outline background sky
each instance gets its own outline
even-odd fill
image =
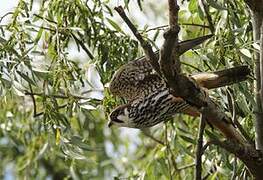
[[[18,0],[10,0],[12,1],[8,0],[1,0],[0,11],[0,17],[1,17],[8,12],[14,9],[15,5],[16,6],[18,2]]]

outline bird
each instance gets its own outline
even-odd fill
[[[113,76],[111,80],[109,85],[109,89],[112,94],[123,98],[129,101],[136,98],[144,96],[157,89],[161,88],[165,84],[152,67],[149,61],[144,56],[135,60],[129,62],[123,66],[119,68]],[[214,35],[207,35],[200,37],[180,42],[179,45],[179,55],[183,54],[183,53],[197,45],[212,37]],[[155,54],[158,58],[159,54],[159,51],[156,51]]]
[[[200,115],[198,110],[194,107],[190,105],[180,97],[175,97],[171,94],[169,89],[164,81],[156,76],[150,76],[153,78],[148,77],[148,80],[142,81],[146,83],[139,83],[135,85],[133,89],[137,88],[138,92],[133,92],[126,84],[127,92],[119,93],[114,93],[120,97],[125,97],[130,98],[127,104],[121,105],[116,108],[111,112],[110,117],[109,126],[115,125],[123,127],[137,128],[139,129],[148,128],[153,126],[171,117],[177,113],[182,113],[190,115],[195,117]],[[209,73],[208,72],[196,74],[191,76],[197,83],[200,86],[209,89],[217,88],[220,87],[245,80],[250,73],[249,67],[245,65],[231,68],[225,70],[217,71]],[[144,87],[145,89],[144,93],[143,91]],[[152,85],[148,87],[148,85]]]
[[[123,98],[127,100],[127,103],[117,107],[110,113],[108,125],[110,127],[114,125],[116,126],[142,129],[149,128],[165,121],[177,113],[184,113],[195,117],[201,115],[197,108],[193,107],[180,97],[176,97],[172,95],[171,90],[163,79],[155,72],[150,63],[145,57],[142,57],[126,64],[119,68],[113,76],[108,88],[113,95]],[[248,66],[244,65],[213,72],[206,72],[195,74],[190,77],[201,87],[211,89],[228,85],[245,80],[250,74],[250,70]],[[197,38],[192,40],[184,41],[179,44],[181,48],[180,55],[192,47],[201,43],[212,36],[207,36],[205,37]],[[156,56],[158,56],[160,52],[156,52]],[[191,46],[188,44],[190,43],[195,44]]]

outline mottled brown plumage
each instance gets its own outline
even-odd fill
[[[128,104],[122,105],[116,108],[110,115],[110,120],[109,125],[115,124],[119,126],[137,128],[141,129],[151,127],[163,121],[179,112],[188,114],[194,116],[198,116],[199,112],[193,107],[188,104],[180,97],[175,97],[170,93],[170,89],[167,87],[165,82],[156,73],[147,59],[144,57],[130,62],[123,66],[116,72],[111,81],[109,88],[112,94],[124,98],[128,100]],[[208,73],[201,73],[191,76],[200,86],[208,89],[220,87],[244,80],[249,75],[250,71],[247,66],[240,66],[225,70]],[[200,38],[198,43],[201,43]],[[201,40],[204,41],[205,37]]]
[[[154,91],[159,88],[165,86],[165,84],[162,80],[156,73],[153,69],[149,61],[144,57],[132,61],[121,67],[118,70],[114,75],[110,83],[109,88],[112,94],[122,97],[130,101],[134,99],[143,97]],[[212,35],[208,35],[206,36],[200,37],[193,39],[180,42],[179,54],[182,54],[195,46],[200,44],[206,40],[212,37]],[[158,58],[159,55],[159,51],[155,53]]]

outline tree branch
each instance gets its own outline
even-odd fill
[[[205,14],[208,22],[210,31],[211,31],[213,34],[215,30],[211,15],[210,15],[209,11],[209,7],[208,6],[204,1],[205,0],[201,0],[201,1],[204,11]]]
[[[67,95],[51,94],[47,95],[43,93],[37,93],[25,91],[25,95],[30,95],[30,96],[34,95],[39,96],[44,96],[48,98],[52,98],[67,99],[71,98],[80,99],[90,99],[90,98],[82,96],[72,95],[68,95],[67,97]]]
[[[262,65],[263,61],[261,56],[259,52],[255,51],[254,54],[253,58],[254,64],[254,72],[255,76],[254,87],[255,85],[254,92],[256,102],[255,113],[255,139],[256,149],[263,151],[263,120],[262,93],[261,89],[263,85],[261,84],[262,78]],[[252,16],[253,34],[253,40],[256,42],[260,41],[261,53],[262,51],[262,46],[263,42],[259,40],[262,40],[261,30],[263,22],[263,13],[262,15],[263,9],[263,0],[246,0],[245,2],[247,3],[250,8],[250,12]],[[258,5],[261,3],[261,6]]]
[[[44,112],[38,112],[40,113],[36,113],[34,116],[34,118],[35,118],[44,114]],[[63,104],[65,105],[58,106],[58,109],[62,109],[68,106],[68,104]]]
[[[126,23],[133,33],[140,43],[144,51],[145,55],[145,56],[151,63],[151,64],[157,73],[160,74],[160,68],[158,63],[158,59],[156,58],[155,54],[152,49],[151,45],[146,41],[145,41],[137,30],[136,28],[129,19],[125,13],[123,8],[120,6],[114,8]]]
[[[202,156],[203,138],[204,131],[206,122],[205,123],[205,119],[203,115],[201,115],[200,120],[198,136],[197,147],[196,152],[195,171],[195,179],[197,180],[201,180],[202,178]]]
[[[34,95],[31,84],[29,82],[30,94],[29,95],[31,96],[33,104],[33,116],[35,117],[37,114],[37,110],[36,103]]]

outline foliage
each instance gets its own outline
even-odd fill
[[[1,178],[6,178],[10,176],[20,179],[27,177],[35,177],[40,180],[49,177],[60,179],[64,177],[76,179],[120,179],[124,178],[133,179],[193,179],[195,150],[198,121],[187,116],[178,115],[172,120],[151,130],[152,135],[166,144],[163,146],[136,130],[120,129],[110,129],[106,127],[107,115],[110,109],[121,102],[110,95],[107,89],[107,84],[115,71],[123,64],[141,55],[137,42],[124,30],[113,11],[113,3],[108,0],[95,0],[91,1],[71,0],[24,1],[20,0],[14,11],[1,18],[0,20],[8,18],[7,24],[0,23],[1,34],[0,39],[0,88],[1,92],[0,113],[0,157],[2,161],[0,166]],[[251,25],[247,9],[242,1],[221,1],[208,0],[209,14],[215,27],[215,36],[200,48],[186,53],[182,56],[183,68],[187,73],[215,70],[240,64],[247,64],[252,66],[251,59],[253,50],[258,50],[258,45],[252,41]],[[251,82],[244,82],[230,87],[214,90],[211,94],[226,111],[231,115],[229,105],[231,101],[228,95],[231,91],[235,104],[239,120],[251,137],[254,133],[253,124],[253,108],[255,103],[251,94],[252,88]],[[250,176],[241,162],[237,162],[234,157],[218,147],[211,146],[206,150],[203,166],[204,175],[212,179],[228,179],[234,172],[236,177],[240,178]],[[182,1],[180,16],[181,29],[180,38],[187,39],[211,33],[204,25],[208,25],[207,16],[197,0]],[[146,13],[154,13],[160,16],[165,16],[167,9],[152,12],[151,7],[158,6],[153,2],[145,2],[139,0],[137,5],[129,1],[124,1],[125,7],[131,12],[133,7]],[[145,21],[144,28],[139,31],[155,45],[160,46],[159,41],[162,37],[162,28],[153,28]],[[207,127],[205,138],[223,138],[217,131]],[[135,23],[140,20],[135,18]]]

